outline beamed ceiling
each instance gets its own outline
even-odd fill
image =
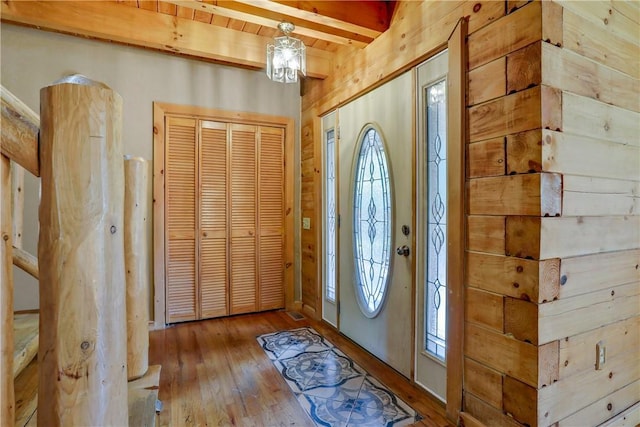
[[[389,28],[395,1],[369,0],[330,1],[244,0],[219,0],[47,1],[3,0],[1,8],[2,21],[54,31],[160,50],[210,61],[257,69],[265,67],[265,47],[275,36],[280,35],[277,25],[284,20],[295,24],[294,36],[301,39],[307,47],[307,75],[323,79],[330,73],[333,54],[340,46],[350,46],[355,49],[363,48]]]

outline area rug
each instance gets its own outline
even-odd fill
[[[370,375],[343,353],[311,328],[306,327],[297,329],[262,335],[257,340],[290,387],[300,404],[317,426],[343,427],[356,426],[378,427],[387,426],[407,426],[418,421],[422,418],[407,404],[396,396],[386,387]]]

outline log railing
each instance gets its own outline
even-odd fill
[[[121,136],[122,120],[122,101],[119,95],[103,84],[78,76],[71,76],[40,90],[42,119],[9,91],[1,86],[2,150],[0,166],[1,201],[0,242],[0,317],[2,332],[0,339],[0,420],[10,426],[15,418],[13,359],[13,264],[40,280],[40,324],[39,349],[46,357],[39,358],[38,425],[128,425],[127,379],[143,376],[148,369],[148,242],[146,236],[147,204],[147,163],[139,158],[123,161]],[[40,226],[37,258],[22,249],[22,234],[24,169],[41,179]]]

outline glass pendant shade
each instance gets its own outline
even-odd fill
[[[267,44],[267,61],[266,73],[270,79],[277,82],[290,83],[296,83],[298,80],[298,72],[305,76],[306,74],[306,49],[304,43],[300,40],[289,36],[289,34],[294,28],[293,24],[287,23],[281,23],[278,27],[286,35],[274,38],[274,44]]]

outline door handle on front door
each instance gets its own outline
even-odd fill
[[[402,255],[403,256],[408,257],[410,253],[410,248],[406,245],[404,245],[400,247],[397,247],[396,251],[398,255]]]

